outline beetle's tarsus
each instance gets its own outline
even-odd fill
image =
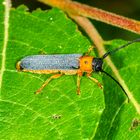
[[[35,94],[40,94],[41,92],[41,90],[37,90],[37,91],[33,93]]]
[[[103,89],[103,85],[100,83],[98,83],[98,87],[101,89]]]
[[[77,88],[77,95],[80,95],[80,88]]]
[[[97,84],[100,89],[104,88],[103,87],[101,83],[96,79],[92,77],[87,75],[87,77]]]

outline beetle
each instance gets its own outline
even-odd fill
[[[86,73],[86,76],[96,83],[101,89],[102,87],[102,86],[97,79],[94,78],[90,75],[94,72],[102,72],[104,73],[111,78],[119,85],[126,95],[127,97],[127,94],[119,82],[113,77],[102,69],[103,61],[103,59],[110,55],[127,46],[135,42],[139,42],[140,40],[140,39],[136,39],[136,40],[131,41],[113,50],[109,51],[100,58],[87,55],[89,54],[88,52],[86,55],[78,54],[62,54],[38,55],[34,55],[28,56],[22,59],[18,62],[17,63],[16,67],[19,71],[35,73],[42,74],[54,74],[49,78],[48,78],[40,88],[35,92],[36,94],[40,93],[47,84],[53,79],[55,79],[60,77],[63,75],[77,75],[77,93],[79,96],[80,92],[80,80],[83,75],[83,73]]]
[[[44,82],[44,83],[41,87],[41,88],[36,91],[36,94],[40,93],[43,88],[53,79],[59,78],[60,77],[65,74],[66,75],[78,75],[77,80],[77,94],[80,94],[80,80],[83,73],[87,73],[87,76],[92,80],[97,83],[100,88],[102,88],[102,86],[95,78],[91,77],[91,73],[96,70],[94,65],[96,65],[97,59],[92,56],[84,56],[81,54],[57,54],[55,55],[36,55],[28,56],[22,59],[17,64],[17,70],[34,73],[43,74],[54,74]],[[101,63],[102,66],[102,61],[100,61]],[[99,59],[98,62],[99,64]]]

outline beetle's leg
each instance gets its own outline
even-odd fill
[[[52,80],[58,78],[62,76],[62,74],[57,74],[53,75],[47,79],[44,83],[35,93],[35,94],[39,94],[48,83]]]
[[[93,49],[94,47],[95,46],[91,46],[88,50],[89,51],[85,53],[85,55],[89,55]]]
[[[80,95],[80,85],[81,75],[78,74],[77,77],[77,94]]]
[[[96,79],[92,77],[89,75],[87,75],[87,77],[97,84],[101,89],[103,88],[102,84]]]
[[[44,50],[40,50],[39,53],[41,55],[46,55],[47,54]]]

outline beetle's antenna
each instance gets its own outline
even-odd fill
[[[125,94],[127,97],[129,102],[129,98],[126,92],[122,86],[115,78],[105,71],[103,70],[100,71],[104,73],[116,82]]]
[[[140,42],[140,38],[134,40],[133,41],[129,41],[129,42],[115,49],[108,52],[104,54],[102,58],[104,59],[105,58],[109,55],[114,53],[123,48],[125,48],[125,47],[130,45],[131,44],[135,43],[136,42]]]

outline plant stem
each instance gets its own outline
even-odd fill
[[[90,20],[84,17],[72,15],[68,15],[77,22],[77,25],[78,23],[87,34],[94,43],[98,51],[100,57],[105,53],[104,44],[103,46],[104,41],[94,26],[90,21]]]
[[[139,34],[140,34],[140,22],[135,20],[124,17],[113,13],[109,12],[93,7],[84,4],[80,4],[80,3],[68,0],[37,0],[39,1],[54,7],[57,7],[71,14],[79,15],[82,16],[91,18],[96,20],[101,21],[108,24],[122,28],[136,33]]]

